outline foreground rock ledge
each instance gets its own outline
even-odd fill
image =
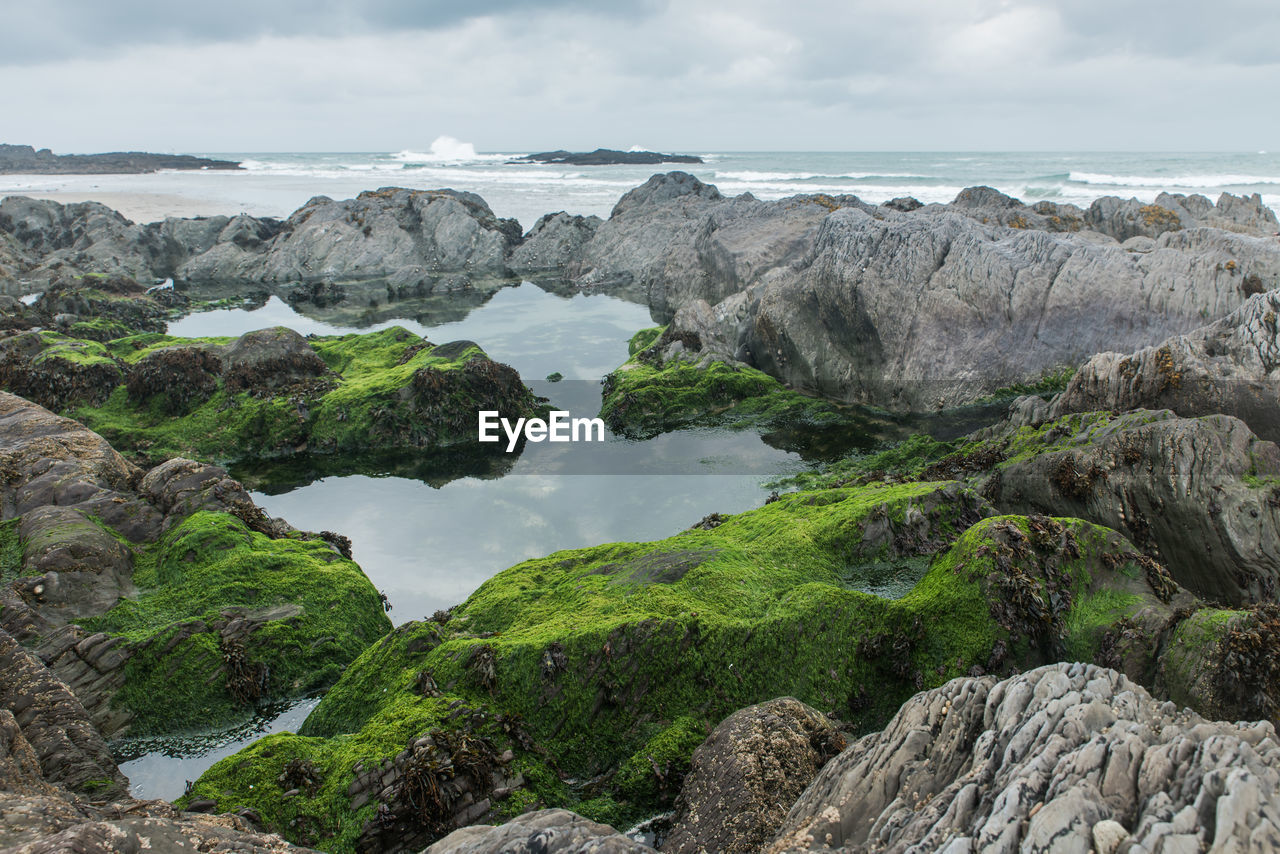
[[[774,853],[817,850],[870,851],[1132,852],[1215,851],[1259,852],[1280,850],[1280,750],[1272,723],[1212,723],[1171,703],[1161,703],[1119,673],[1092,665],[1055,663],[999,682],[992,678],[960,678],[911,699],[882,732],[866,736],[829,762],[795,804],[767,851]],[[654,850],[564,810],[549,810],[529,814],[497,828],[471,827],[454,832],[428,849],[432,854],[522,851],[557,852],[637,852]]]

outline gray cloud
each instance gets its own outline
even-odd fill
[[[6,141],[50,145],[62,151],[156,146],[184,150],[388,150],[425,145],[438,134],[451,134],[489,150],[640,145],[678,149],[1275,148],[1280,119],[1271,109],[1280,72],[1272,45],[1280,42],[1280,6],[1272,0],[1222,0],[1214,5],[1146,0],[805,0],[702,0],[613,4],[568,0],[536,4],[497,0],[467,5],[400,0],[222,3],[216,13],[131,0],[107,5],[51,0],[0,36],[0,64],[6,64]]]

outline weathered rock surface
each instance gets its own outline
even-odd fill
[[[828,760],[844,748],[845,741],[824,714],[792,698],[781,698],[740,710],[724,720],[693,754],[691,768],[677,801],[673,825],[660,849],[671,854],[696,854],[756,851],[773,837],[785,818],[788,806],[796,800]]]
[[[1272,238],[1199,227],[1164,233],[1141,247],[1122,246],[1096,231],[1078,231],[1038,214],[1040,229],[1026,219],[1026,206],[992,191],[969,190],[954,204],[905,212],[889,206],[869,206],[849,197],[802,197],[765,203],[746,196],[730,200],[687,174],[671,172],[626,195],[584,250],[578,284],[585,287],[639,286],[657,315],[668,318],[698,299],[714,307],[720,325],[706,345],[739,358],[792,385],[846,400],[917,410],[960,404],[1007,385],[1032,380],[1103,351],[1149,345],[1230,313],[1245,300],[1245,279],[1267,288],[1280,281],[1280,245]]]
[[[355,280],[387,277],[401,287],[438,283],[439,287],[461,286],[465,281],[449,279],[450,275],[478,273],[500,274],[506,271],[506,254],[522,240],[518,222],[496,218],[483,199],[474,194],[446,190],[432,191],[387,188],[363,193],[354,200],[336,201],[319,196],[290,216],[272,237],[247,216],[228,222],[212,249],[185,262],[176,272],[179,278],[199,281],[225,279],[270,282]]]
[[[979,490],[1004,512],[1044,512],[1087,519],[1121,532],[1144,550],[1165,562],[1176,581],[1206,600],[1239,604],[1276,600],[1280,578],[1280,447],[1258,438],[1238,419],[1219,415],[1186,419],[1169,412],[1136,411],[1114,418],[1099,416],[1061,419],[1028,444],[1011,449],[1017,455],[980,480]]]
[[[640,854],[654,851],[651,847],[625,837],[609,826],[596,823],[563,809],[547,809],[524,814],[500,826],[474,826],[458,829],[424,850],[423,854]]]
[[[1221,413],[1238,417],[1262,438],[1280,442],[1280,319],[1280,289],[1250,297],[1242,306],[1219,321],[1131,354],[1099,353],[1084,364],[1044,414],[1049,419],[1066,413],[1102,410],[1169,409],[1185,417]]]
[[[0,850],[6,854],[52,854],[73,851],[89,854],[153,851],[239,852],[243,854],[278,854],[299,850],[276,836],[255,832],[247,821],[231,814],[217,817],[184,813],[161,801],[139,801],[126,796],[125,783],[103,741],[86,719],[83,710],[62,683],[0,630],[0,663],[6,678],[0,685]]]
[[[602,222],[598,216],[569,215],[563,211],[542,216],[524,238],[522,243],[511,252],[510,265],[516,271],[539,271],[552,270],[569,272],[574,269],[585,245],[592,239]]]
[[[1116,850],[1134,852],[1195,850],[1268,851],[1280,846],[1280,747],[1272,724],[1211,723],[1170,703],[1159,703],[1124,676],[1089,664],[1049,665],[998,683],[990,678],[955,680],[911,699],[882,732],[864,737],[827,765],[792,809],[769,850],[773,852],[841,849],[848,851],[1092,851],[1095,836],[1114,835],[1117,822],[1128,834]]]

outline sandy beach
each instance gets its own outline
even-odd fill
[[[139,192],[63,191],[45,192],[33,191],[0,192],[0,197],[18,195],[39,199],[53,200],[64,204],[89,201],[99,202],[117,211],[135,223],[144,223],[162,220],[168,217],[188,217],[223,215],[235,215],[241,212],[235,205],[224,200],[220,200],[180,195]]]

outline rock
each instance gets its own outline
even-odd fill
[[[845,747],[845,741],[823,714],[792,698],[783,698],[737,711],[722,722],[693,754],[692,765],[678,799],[672,828],[660,849],[675,854],[702,852],[753,852],[769,841],[780,827],[789,807],[810,783],[825,763]]]
[[[510,256],[510,267],[516,271],[542,271],[549,270],[562,271],[572,276],[584,246],[589,242],[602,222],[598,216],[572,216],[563,212],[545,215],[538,220],[519,246],[515,247]]]
[[[1031,208],[988,188],[972,188],[950,205],[932,205],[906,212],[845,197],[809,196],[764,203],[747,196],[729,199],[683,172],[656,177],[625,196],[583,251],[578,286],[638,288],[659,318],[667,319],[698,300],[705,300],[723,320],[703,344],[735,355],[789,385],[842,400],[916,411],[960,405],[1012,384],[1033,382],[1102,351],[1148,346],[1230,313],[1244,302],[1243,275],[1256,276],[1261,288],[1280,281],[1280,247],[1273,239],[1204,227],[1154,228],[1149,249],[1129,252],[1108,237],[1084,228],[1084,217],[1064,206]]]
[[[1077,371],[1064,392],[1055,398],[1045,414],[1050,419],[1067,413],[1102,410],[1169,409],[1185,417],[1224,413],[1241,419],[1261,438],[1280,442],[1280,304],[1280,289],[1250,297],[1243,305],[1219,321],[1131,354],[1105,353],[1094,356]]]
[[[767,850],[777,852],[836,847],[850,851],[963,850],[1092,851],[1095,827],[1114,821],[1131,834],[1132,850],[1153,851],[1183,838],[1198,850],[1265,850],[1280,844],[1280,750],[1272,724],[1211,723],[1170,703],[1160,703],[1121,674],[1091,665],[1057,663],[999,682],[991,678],[958,679],[911,699],[882,731],[862,738],[828,764],[789,812],[787,820]]]
[[[119,152],[96,154],[55,155],[48,149],[35,150],[32,146],[0,144],[0,174],[129,174],[150,173],[162,170],[237,170],[241,168],[239,163],[184,155],[154,154],[139,152]]]
[[[225,386],[231,391],[249,390],[254,392],[273,391],[328,375],[330,369],[301,335],[289,328],[281,326],[247,333],[228,345],[220,352]]]
[[[689,155],[665,154],[648,151],[624,151],[601,148],[591,152],[572,152],[561,150],[529,154],[509,162],[516,163],[529,162],[585,166],[608,165],[655,165],[665,163],[695,164],[704,162],[701,157]]]
[[[563,809],[546,809],[522,815],[500,826],[474,826],[458,829],[426,849],[422,854],[639,854],[655,851],[650,847],[625,837],[609,826],[596,823]]]
[[[1170,413],[1140,410],[1115,417],[1097,413],[1051,421],[1003,452],[1012,457],[978,482],[977,489],[1004,512],[1047,513],[1084,518],[1121,532],[1141,548],[1165,562],[1176,581],[1204,599],[1238,604],[1276,600],[1280,578],[1280,485],[1280,447],[1258,438],[1238,419],[1219,415],[1188,419]]]
[[[62,279],[52,282],[31,307],[33,311],[63,327],[65,332],[76,337],[102,341],[145,332],[163,333],[166,329],[170,312],[176,307],[186,307],[186,298],[167,289],[162,303],[159,292],[151,291],[130,277],[87,277],[72,280]]]
[[[449,274],[504,274],[507,252],[521,241],[518,222],[497,218],[478,195],[448,190],[413,190],[386,188],[363,193],[355,199],[336,202],[323,196],[313,199],[282,223],[274,235],[258,221],[242,218],[230,222],[219,236],[217,245],[183,264],[177,276],[192,280],[235,279],[266,282],[358,281],[364,279],[397,277],[401,285],[431,281]]]
[[[55,202],[10,196],[0,201],[0,230],[8,233],[30,253],[40,259],[38,265],[24,274],[24,278],[34,281],[47,281],[90,272],[145,280],[151,277],[158,248],[155,238],[144,228],[134,224],[118,213],[97,202],[88,202],[63,205]]]
[[[42,779],[98,800],[108,800],[126,794],[127,782],[116,766],[102,737],[92,724],[83,706],[67,686],[53,674],[31,653],[23,648],[6,632],[0,629],[0,672],[5,676],[0,682],[0,714],[11,713],[40,768]]]
[[[166,414],[180,416],[208,401],[218,389],[218,380],[222,373],[222,360],[216,348],[192,346],[175,346],[162,348],[146,354],[131,366],[127,377],[126,386],[130,402],[141,407],[153,403]]]
[[[1129,832],[1118,822],[1111,819],[1106,819],[1093,825],[1091,832],[1094,851],[1098,854],[1115,854],[1123,842],[1129,838]]]
[[[109,396],[112,389],[124,380],[127,370],[97,343],[33,331],[28,331],[0,339],[0,386],[59,412],[74,405],[101,405]]]

